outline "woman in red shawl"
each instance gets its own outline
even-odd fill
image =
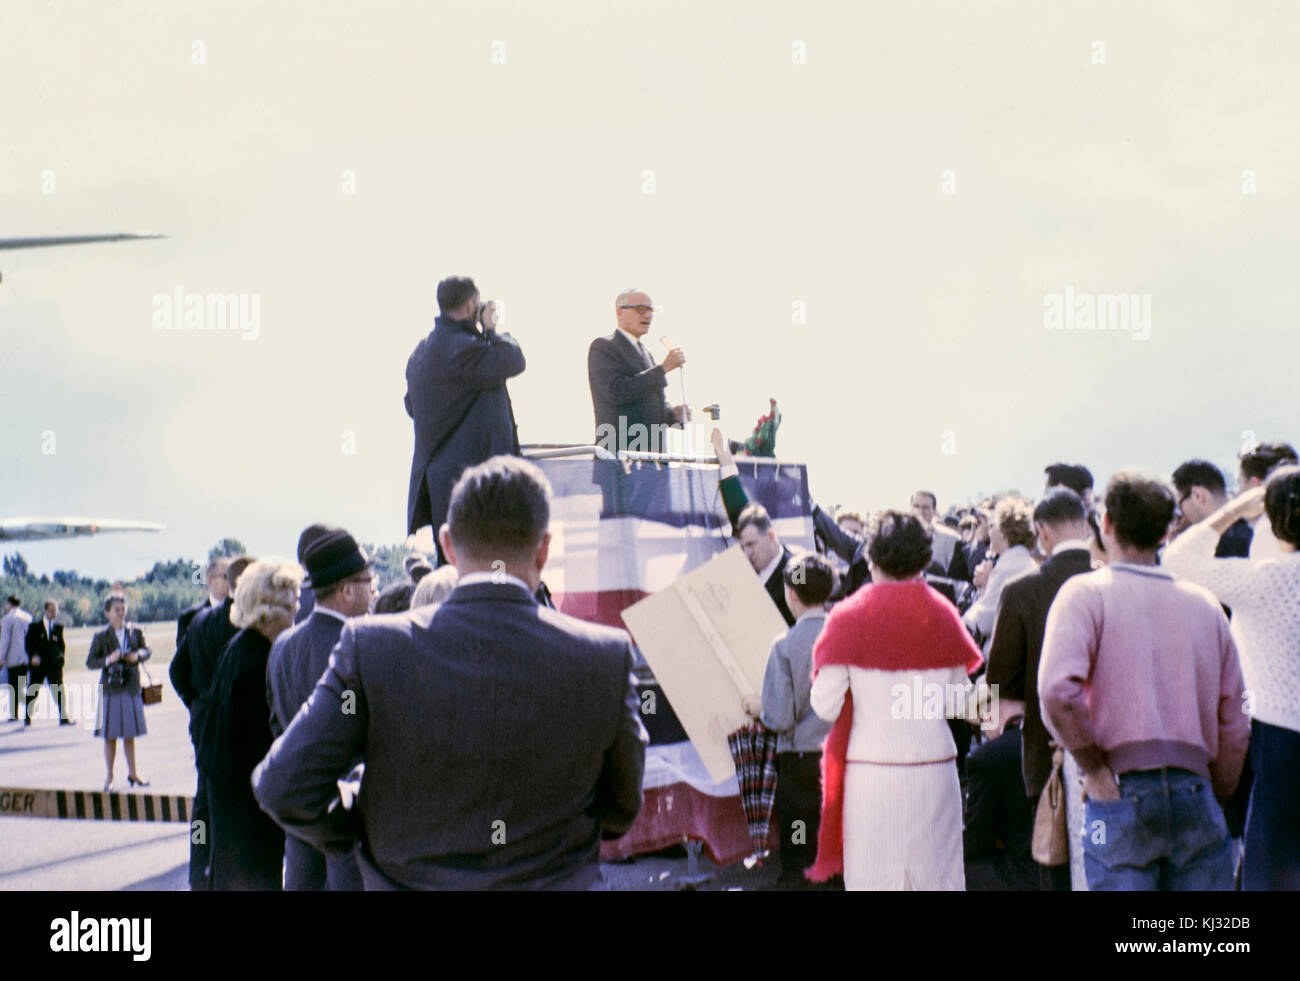
[[[971,686],[967,677],[983,660],[954,607],[920,578],[931,558],[930,534],[914,515],[889,510],[881,516],[868,550],[872,582],[834,608],[814,649],[814,680],[810,703],[820,718],[835,722],[823,752],[823,810],[816,863],[806,874],[818,882],[842,871],[847,889],[963,890],[962,801],[955,760],[957,752],[946,720],[950,715],[969,716]]]

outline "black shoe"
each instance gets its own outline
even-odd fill
[[[150,781],[139,779],[135,777],[128,776],[129,785],[134,786],[141,786],[145,787],[150,786]]]
[[[26,726],[30,726],[31,725],[31,721],[30,717],[26,717],[24,721],[24,725]]]
[[[60,720],[60,726],[73,725],[74,723],[70,720]]]

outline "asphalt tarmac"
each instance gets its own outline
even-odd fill
[[[188,891],[189,824],[14,817],[0,814],[0,891],[59,890],[86,891],[135,890]],[[60,726],[47,692],[42,692],[34,708],[32,724],[0,721],[0,787],[102,791],[105,778],[104,741],[93,736],[93,712],[83,712],[72,726]],[[163,702],[145,707],[148,734],[136,740],[139,774],[152,785],[132,792],[193,796],[195,788],[194,757],[188,733],[188,713],[166,679],[166,661],[151,664],[154,679],[164,684]],[[749,869],[739,863],[720,869],[701,854],[696,869],[702,881],[693,880],[683,848],[666,853],[601,865],[607,886],[614,891],[669,891],[690,888],[706,891],[768,888],[778,873],[772,862]],[[100,673],[79,667],[70,642],[64,685],[95,685]],[[113,790],[126,793],[127,768],[119,741]]]

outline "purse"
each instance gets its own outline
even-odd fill
[[[1064,750],[1053,742],[1052,771],[1040,795],[1035,814],[1032,838],[1032,855],[1035,861],[1044,866],[1059,866],[1069,862],[1069,841],[1066,812],[1065,788],[1062,773]]]
[[[148,684],[141,683],[141,695],[143,703],[147,705],[160,703],[162,699],[162,684],[153,682],[150,674],[143,664],[140,664],[140,668],[148,682]]]

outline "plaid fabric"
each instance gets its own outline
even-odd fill
[[[777,735],[757,722],[728,735],[728,743],[736,769],[742,807],[745,814],[756,857],[765,854],[774,806],[777,781]]]

